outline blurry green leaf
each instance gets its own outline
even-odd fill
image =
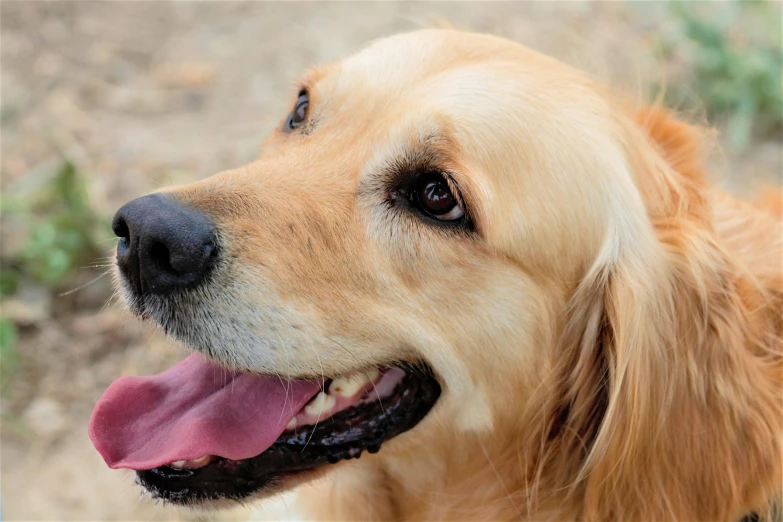
[[[667,94],[668,102],[703,105],[710,119],[727,121],[726,131],[729,145],[740,150],[748,145],[754,133],[766,133],[783,128],[783,43],[780,38],[780,8],[772,2],[760,0],[752,4],[745,2],[721,4],[721,9],[712,9],[699,2],[672,2],[669,9],[680,20],[681,34],[688,42],[687,46],[679,41],[662,43],[662,47],[674,45],[692,52],[685,58],[692,70],[690,79],[683,79],[687,84],[671,86]],[[738,35],[742,37],[732,39],[731,35]],[[695,96],[687,95],[690,89]]]
[[[0,387],[4,390],[6,389],[8,376],[12,373],[18,362],[18,355],[16,349],[16,325],[9,319],[4,317],[0,317]]]
[[[0,296],[10,295],[16,292],[21,275],[19,269],[13,269],[12,267],[4,266],[0,271]]]
[[[7,263],[0,280],[3,295],[13,293],[21,280],[27,279],[51,286],[54,291],[73,277],[80,267],[90,264],[102,254],[98,241],[99,235],[107,235],[110,230],[109,221],[98,216],[90,206],[86,184],[73,164],[64,160],[58,167],[42,166],[31,170],[32,182],[28,179],[22,191],[13,198],[4,198],[2,210],[4,215],[14,215],[15,220],[28,226],[30,231],[27,240]]]
[[[16,337],[16,328],[12,321],[4,317],[0,317],[0,360],[5,360],[9,355],[14,353]]]
[[[47,264],[53,273],[49,275],[50,278],[56,280],[66,273],[70,267],[71,263],[71,258],[69,254],[65,249],[55,248],[49,254],[47,258]]]

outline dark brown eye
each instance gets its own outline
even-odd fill
[[[420,209],[433,218],[444,221],[455,221],[460,219],[464,216],[464,212],[459,202],[446,181],[440,174],[427,174],[420,177],[415,183],[414,187],[416,200]]]
[[[284,130],[289,132],[300,126],[306,120],[309,103],[309,97],[307,92],[303,90],[299,94],[298,98],[292,111],[288,116],[285,123]]]

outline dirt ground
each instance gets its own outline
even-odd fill
[[[600,75],[618,88],[641,94],[644,86],[661,80],[662,70],[651,49],[656,38],[674,23],[664,6],[657,3],[501,3],[479,2],[446,3],[104,2],[4,2],[0,5],[2,109],[9,115],[2,124],[2,190],[9,193],[24,187],[37,166],[68,156],[89,179],[90,203],[107,218],[124,202],[161,186],[194,180],[252,160],[264,135],[287,114],[292,83],[305,68],[352,53],[374,38],[449,21],[455,27],[504,35]],[[107,277],[70,296],[49,298],[35,288],[3,306],[19,315],[19,368],[10,379],[2,404],[1,501],[4,520],[150,520],[195,519],[195,515],[162,508],[141,497],[130,474],[108,469],[91,445],[85,432],[91,408],[106,386],[119,375],[157,372],[183,356],[183,349],[160,335],[153,327],[139,324],[115,303],[105,304],[111,292]],[[760,181],[780,183],[782,150],[779,142],[761,140],[742,155],[718,154],[713,163],[716,179],[735,190],[746,191]],[[22,229],[5,223],[3,243],[17,241]],[[234,516],[238,519],[255,516],[244,510]],[[677,62],[669,64],[669,73],[677,74]],[[85,280],[100,273],[87,268]],[[114,242],[105,237],[107,256]]]

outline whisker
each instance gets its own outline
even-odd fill
[[[86,283],[77,287],[59,294],[58,293],[58,297],[62,297],[66,296],[83,289],[92,284],[96,282],[110,273],[110,271],[105,271],[93,279]]]
[[[387,417],[384,406],[383,406],[381,398],[379,393],[378,392],[376,387],[374,381],[371,380],[371,383],[375,392],[375,393],[378,398],[378,402],[382,410],[383,414],[385,418]]]
[[[289,396],[291,399],[291,403],[293,407],[293,398],[291,394],[291,378],[292,374],[290,357],[289,348],[287,344],[283,342],[283,347],[286,359],[286,363],[288,368],[288,374],[289,378],[284,381],[282,377],[278,371],[275,371],[276,374],[281,383],[285,387],[286,391],[286,395],[280,417],[278,423],[282,421],[282,417],[288,402]],[[291,325],[290,321],[286,320]]]
[[[320,420],[323,409],[319,412],[318,417],[309,437],[301,451],[304,452],[304,451],[311,440],[314,434]],[[322,379],[322,383],[325,383],[325,377],[322,364],[319,356],[316,349],[315,353],[316,357],[321,368]],[[311,348],[315,348],[312,346],[311,344]],[[321,393],[323,392],[318,392]]]
[[[361,364],[358,358],[346,347],[341,343],[340,343],[331,337],[328,337],[329,340],[337,345],[345,351],[349,356],[353,358],[357,365],[361,365]]]
[[[490,466],[493,471],[506,494],[507,497],[516,511],[520,520],[523,519],[522,513],[501,476],[490,457],[480,437],[477,435],[477,440]]]

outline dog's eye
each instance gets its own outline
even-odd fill
[[[441,174],[430,173],[419,177],[415,182],[413,189],[413,202],[424,212],[431,217],[443,221],[456,221],[460,219],[464,216],[464,211],[458,199],[453,192],[445,178]]]
[[[299,94],[297,100],[293,109],[287,118],[283,129],[287,132],[291,132],[302,124],[306,118],[309,105],[309,98],[308,93],[303,89]]]

